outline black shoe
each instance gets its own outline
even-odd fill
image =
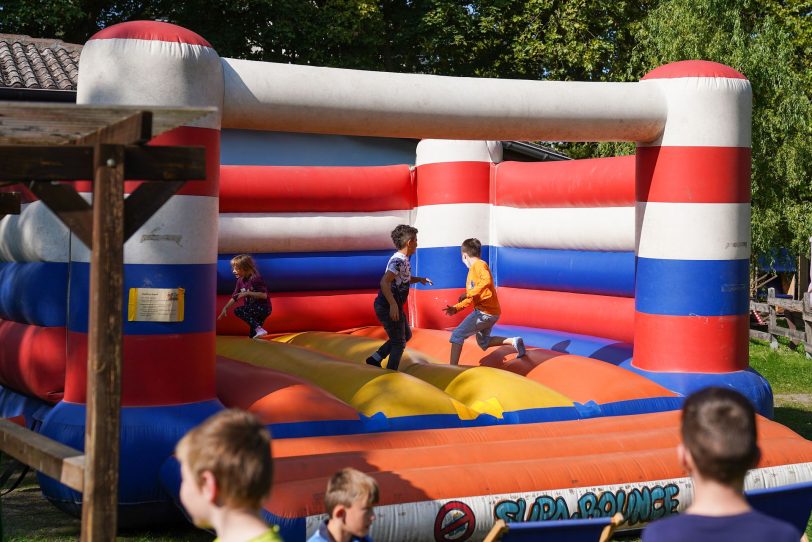
[[[366,358],[366,364],[380,368],[381,368],[381,361],[376,360],[374,357],[370,356],[371,357]]]

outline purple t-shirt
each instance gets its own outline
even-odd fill
[[[268,288],[261,276],[256,273],[247,278],[242,277],[238,277],[235,289],[231,298],[237,301],[237,295],[243,291],[268,293]],[[270,302],[269,298],[264,299],[260,299],[248,296],[243,297],[244,305],[253,305],[264,306],[270,309]]]
[[[719,542],[799,542],[801,535],[792,525],[756,511],[752,511],[742,514],[718,517],[687,514],[674,516],[652,522],[643,531],[642,542],[704,542],[708,541]]]

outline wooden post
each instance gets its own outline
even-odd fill
[[[802,254],[798,257],[797,268],[797,283],[796,281],[797,294],[796,299],[803,299],[810,285],[810,259]]]
[[[803,319],[805,331],[805,344],[804,344],[807,357],[812,356],[812,293],[806,291],[803,295]]]
[[[114,540],[117,526],[117,498],[120,438],[121,375],[123,354],[122,337],[123,238],[124,224],[124,146],[100,144],[95,147],[94,158],[92,249],[91,255],[87,387],[87,408],[85,450],[86,458],[82,515],[81,542],[96,542]]]
[[[775,301],[775,288],[768,288],[768,294],[767,303],[769,307],[768,332],[771,334],[770,341],[770,348],[777,351],[779,344],[775,336],[772,335],[773,331],[777,328],[777,319]]]

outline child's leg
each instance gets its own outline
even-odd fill
[[[391,346],[387,368],[394,371],[398,370],[400,361],[405,348],[406,343],[411,336],[411,331],[407,322],[405,314],[401,312],[400,319],[395,322],[389,340]]]
[[[374,305],[376,316],[381,323],[388,336],[388,340],[383,343],[371,356],[366,359],[366,363],[374,366],[381,367],[381,363],[383,359],[390,355],[391,349],[391,339],[393,335],[393,327],[395,322],[392,321],[389,312],[388,306],[377,302]]]
[[[513,347],[517,352],[517,357],[523,357],[526,352],[523,341],[522,337],[515,337],[509,338],[498,336],[491,336],[488,346],[491,347],[491,346],[508,345]]]
[[[461,352],[465,339],[477,332],[477,319],[481,313],[475,310],[465,318],[453,331],[449,340],[451,342],[450,365],[458,365]]]
[[[450,360],[450,365],[458,365],[461,352],[463,345],[458,343],[451,343]]]
[[[234,314],[249,325],[249,337],[252,337],[256,334],[257,328],[262,328],[263,321],[268,317],[269,313],[263,306],[251,305],[244,305],[234,309]]]
[[[248,335],[251,339],[255,334],[255,330],[256,326],[253,321],[255,321],[253,317],[246,306],[241,306],[234,309],[234,314],[240,319],[247,323],[249,327],[249,331]]]

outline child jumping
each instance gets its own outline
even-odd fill
[[[651,522],[642,534],[642,542],[666,542],[687,540],[694,542],[744,542],[748,541],[799,542],[802,534],[792,525],[753,510],[748,503],[743,493],[745,475],[749,469],[755,467],[760,458],[754,409],[748,400],[738,392],[728,388],[710,387],[690,395],[683,404],[681,427],[682,442],[677,446],[677,455],[682,466],[690,475],[694,489],[693,501],[683,514]]]
[[[252,256],[245,254],[241,254],[232,258],[231,263],[232,271],[237,280],[233,294],[218,316],[218,320],[226,316],[228,309],[240,299],[244,299],[243,305],[234,309],[234,314],[249,325],[249,338],[258,339],[268,333],[262,326],[265,320],[272,313],[272,306],[268,294],[268,289],[258,270]]]
[[[465,339],[475,334],[478,345],[484,350],[491,346],[510,345],[514,347],[520,358],[526,354],[522,337],[507,338],[491,335],[491,330],[498,320],[501,312],[496,290],[488,264],[481,259],[481,242],[475,238],[465,239],[461,246],[462,261],[469,269],[466,281],[466,292],[460,296],[458,303],[453,306],[446,306],[443,310],[450,317],[473,303],[475,309],[454,330],[450,338],[451,345],[450,360],[451,365],[458,365],[463,344]]]
[[[425,277],[412,277],[409,257],[415,253],[417,246],[417,229],[407,225],[398,225],[391,233],[393,244],[397,250],[390,258],[380,282],[380,288],[373,306],[377,317],[389,337],[376,352],[366,359],[367,364],[380,367],[383,359],[389,355],[388,369],[397,371],[406,343],[411,337],[411,330],[407,322],[404,307],[409,293],[410,285],[418,282],[431,285],[432,281]]]
[[[233,409],[219,412],[185,435],[176,446],[176,455],[181,465],[181,477],[180,500],[196,527],[213,528],[221,542],[283,542],[276,527],[269,527],[260,516],[261,504],[270,492],[272,481],[272,464],[269,432],[254,415],[244,411]]]
[[[369,532],[375,517],[373,506],[378,502],[379,490],[376,481],[368,475],[352,468],[344,468],[332,476],[328,483],[326,493],[324,498],[325,508],[329,518],[320,525],[318,531],[309,538],[307,542],[372,542]]]

